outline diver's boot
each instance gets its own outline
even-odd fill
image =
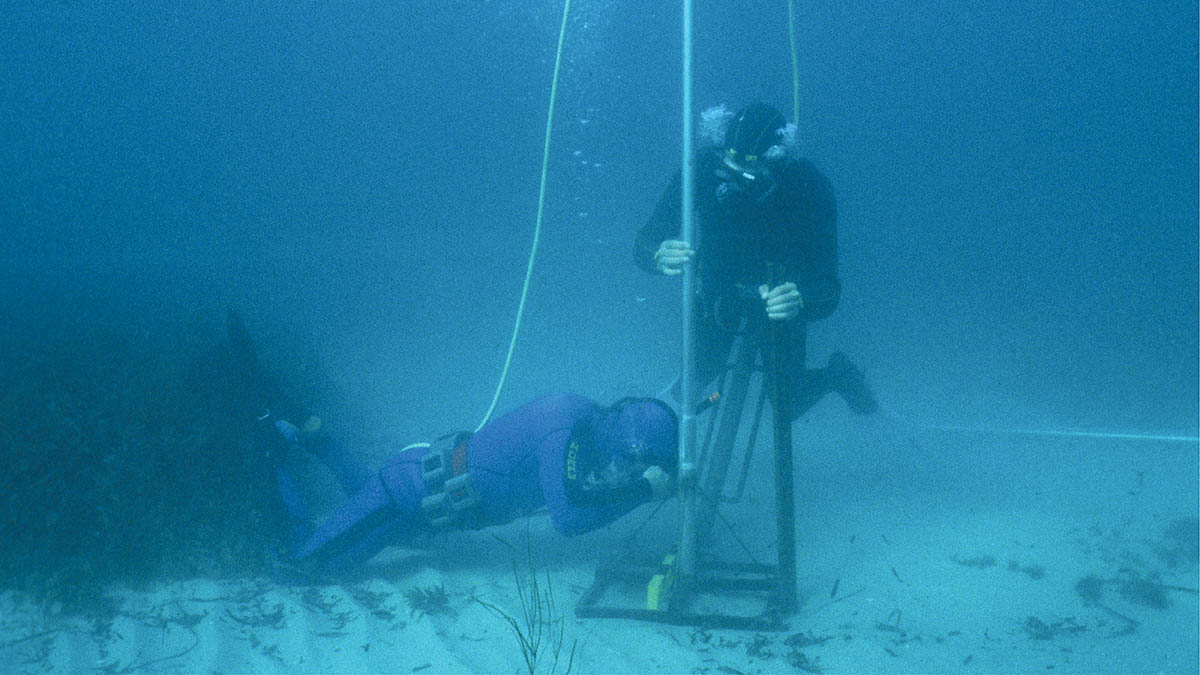
[[[310,454],[321,455],[324,450],[322,442],[326,437],[321,430],[322,421],[316,415],[310,415],[302,427],[298,427],[286,419],[274,419],[273,424],[290,449],[294,451],[304,450]]]
[[[274,426],[290,451],[295,452],[303,451],[319,459],[336,477],[347,495],[354,495],[368,481],[372,474],[368,468],[343,449],[341,445],[321,430],[321,419],[315,416],[310,416],[302,427],[297,427],[285,419],[275,420]]]
[[[302,431],[287,420],[279,419],[274,422],[274,426],[283,438],[290,450],[298,450],[302,445]]]
[[[877,411],[878,403],[874,395],[866,383],[862,373],[843,352],[835,352],[830,356],[826,370],[826,375],[832,388],[844,399],[850,410],[858,414],[871,414]]]

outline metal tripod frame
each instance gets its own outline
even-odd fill
[[[684,514],[678,555],[669,552],[664,558],[604,565],[597,569],[594,582],[576,606],[576,615],[585,618],[622,618],[710,628],[762,630],[784,630],[784,619],[796,608],[794,516],[791,451],[791,423],[789,410],[779,410],[778,400],[787,400],[778,346],[781,336],[773,333],[766,347],[763,387],[774,388],[776,526],[779,545],[778,563],[774,565],[733,563],[701,558],[700,552],[708,543],[725,486],[742,418],[758,346],[751,335],[739,334],[733,344],[719,404],[701,456],[701,470],[694,486],[683,486]],[[701,597],[719,599],[726,596],[760,601],[761,610],[750,613],[696,610],[696,601]],[[646,601],[639,606],[604,604],[618,590],[633,591],[631,595]]]

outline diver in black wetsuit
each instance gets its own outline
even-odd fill
[[[860,372],[843,353],[835,352],[824,369],[806,369],[806,324],[832,315],[840,299],[841,287],[837,272],[836,200],[828,180],[808,161],[795,156],[795,129],[777,110],[757,102],[732,115],[721,106],[705,112],[702,128],[713,144],[700,150],[696,156],[695,211],[698,234],[695,249],[679,239],[681,216],[681,179],[678,172],[662,195],[649,221],[639,230],[635,242],[635,261],[644,271],[671,276],[681,274],[683,266],[694,260],[697,266],[696,369],[697,382],[709,382],[723,365],[738,328],[745,319],[749,330],[762,338],[767,320],[784,323],[792,418],[799,417],[830,391],[837,391],[855,413],[870,414],[878,407]]]

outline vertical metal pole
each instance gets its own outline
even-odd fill
[[[769,320],[769,342],[770,358],[766,359],[770,386],[772,392],[775,462],[775,485],[778,550],[778,583],[774,600],[775,609],[789,614],[797,605],[795,532],[791,413],[791,394],[787,374],[792,365],[787,362],[789,331],[795,329],[781,322]],[[773,269],[770,274],[772,286],[778,285],[782,277],[778,269]]]
[[[686,579],[694,576],[697,556],[697,542],[695,518],[697,469],[696,464],[696,418],[692,407],[694,400],[693,317],[695,264],[684,267],[682,290],[682,334],[681,419],[679,462],[679,478],[680,494],[683,504],[683,520],[679,556],[680,570]],[[690,245],[694,244],[694,188],[692,135],[692,0],[683,0],[682,57],[682,123],[681,192],[681,238]]]

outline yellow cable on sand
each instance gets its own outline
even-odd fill
[[[515,322],[501,376],[488,409],[475,431],[479,431],[489,420],[497,404],[508,373],[520,329],[538,247],[543,217],[553,116],[566,28],[569,14],[570,0],[565,0],[557,47],[545,132],[543,155],[535,230]]]

